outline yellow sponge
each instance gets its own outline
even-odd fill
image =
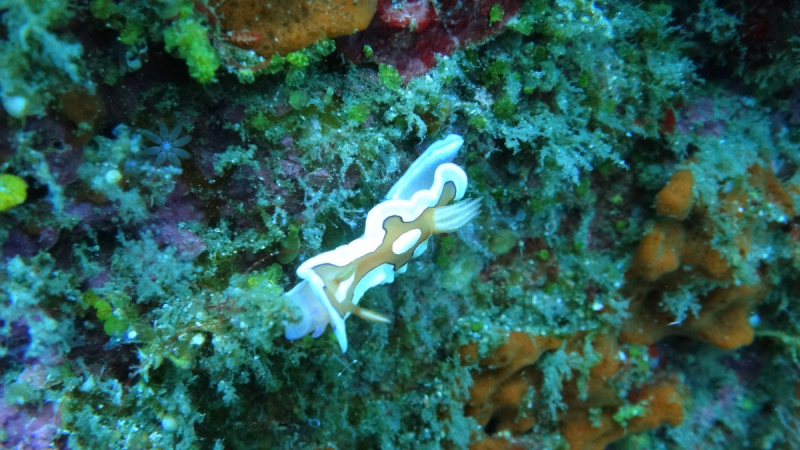
[[[22,203],[26,200],[27,192],[27,183],[20,177],[10,174],[0,174],[0,212],[6,211]]]

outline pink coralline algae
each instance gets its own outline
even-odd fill
[[[60,415],[54,403],[48,402],[31,401],[27,404],[21,404],[12,400],[17,397],[14,393],[9,394],[9,385],[0,385],[0,396],[5,400],[0,402],[0,426],[4,433],[0,435],[0,448],[32,450],[53,448],[52,443],[58,431],[61,421]],[[19,374],[16,381],[26,386],[25,391],[41,391],[46,387],[48,376],[48,367],[53,368],[64,361],[52,351],[45,355],[43,360],[25,365],[25,369]]]
[[[499,33],[509,19],[515,16],[524,2],[520,0],[441,0],[435,3],[428,0],[409,0],[403,1],[379,0],[376,14],[366,30],[338,39],[337,46],[349,60],[357,63],[363,59],[365,45],[372,49],[371,58],[378,62],[393,65],[406,81],[423,74],[435,64],[435,54],[449,55],[456,49],[472,43],[477,43]],[[503,18],[490,24],[490,10],[496,5],[503,10]]]
[[[186,260],[192,260],[201,254],[206,248],[202,239],[189,230],[179,225],[194,222],[204,223],[205,219],[205,214],[198,199],[191,193],[185,184],[178,182],[168,197],[165,205],[155,211],[153,223],[150,228],[154,233],[155,239],[160,245],[174,247],[179,258]]]
[[[205,251],[206,247],[202,239],[192,232],[188,230],[179,228],[171,224],[166,224],[157,228],[155,238],[159,244],[170,246],[175,248],[179,257],[185,260],[191,260],[195,258]]]
[[[5,242],[0,247],[2,256],[1,260],[8,260],[18,255],[24,257],[31,257],[41,250],[46,250],[51,248],[58,241],[58,230],[53,227],[44,227],[39,232],[38,236],[34,235],[30,235],[20,230],[15,229],[11,229],[8,234]]]
[[[688,134],[695,133],[701,136],[712,136],[719,137],[725,132],[726,128],[724,117],[729,116],[730,111],[718,111],[711,98],[703,97],[688,105],[684,109],[681,113],[675,128],[678,133],[683,134]]]
[[[316,188],[320,188],[324,186],[331,180],[331,175],[326,169],[320,169],[313,172],[309,173],[306,179],[309,185]]]
[[[60,420],[53,403],[45,403],[39,406],[9,405],[3,403],[0,407],[0,423],[5,431],[5,440],[0,442],[1,448],[28,449],[47,449],[52,448],[51,444],[58,431]],[[0,386],[0,391],[4,390]]]
[[[163,223],[177,224],[183,222],[204,222],[205,218],[205,214],[202,208],[202,202],[198,199],[190,192],[189,187],[181,182],[177,182],[173,190],[167,198],[166,204],[157,210],[155,215],[157,220]]]
[[[286,155],[285,159],[281,163],[281,168],[284,175],[288,178],[293,179],[297,179],[301,178],[305,176],[305,172],[302,166],[302,164],[297,154],[293,152]]]

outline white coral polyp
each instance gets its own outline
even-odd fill
[[[167,161],[172,165],[179,168],[181,167],[180,159],[188,159],[191,155],[180,147],[190,142],[192,136],[179,137],[181,132],[181,125],[176,125],[170,132],[167,128],[166,125],[158,121],[159,131],[159,135],[143,129],[142,133],[145,137],[156,145],[146,149],[144,153],[148,156],[156,156],[154,166],[160,166]]]

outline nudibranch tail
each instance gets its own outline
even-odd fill
[[[363,319],[374,322],[385,323],[391,323],[391,319],[377,312],[364,308],[353,305],[351,309],[351,313]]]
[[[295,339],[311,333],[316,338],[330,323],[343,353],[348,349],[345,320],[351,313],[369,321],[389,323],[390,319],[382,314],[357,306],[364,293],[372,287],[392,282],[396,274],[406,270],[411,259],[420,255],[427,247],[431,234],[455,231],[480,214],[480,199],[461,201],[466,192],[468,180],[464,170],[452,162],[463,144],[463,139],[456,135],[452,135],[431,145],[411,166],[390,191],[386,200],[373,207],[367,215],[364,235],[347,244],[308,259],[297,268],[297,275],[304,280],[284,296],[300,310],[302,317],[296,323],[285,323],[287,339]]]
[[[437,234],[442,233],[449,233],[457,230],[479,215],[481,211],[481,203],[480,199],[472,199],[458,202],[454,204],[435,208],[433,215],[433,232]]]

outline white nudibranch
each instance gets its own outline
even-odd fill
[[[370,321],[387,323],[391,320],[382,314],[357,306],[364,293],[371,287],[392,282],[396,273],[404,273],[410,259],[423,253],[432,234],[453,232],[467,223],[480,213],[480,199],[461,201],[469,183],[463,168],[451,163],[464,143],[462,137],[450,134],[446,139],[435,142],[414,162],[388,193],[385,200],[374,207],[367,215],[364,235],[348,244],[310,258],[297,268],[297,276],[304,279],[284,296],[302,312],[298,321],[285,323],[285,337],[294,340],[310,334],[316,338],[331,324],[343,353],[347,351],[348,343],[344,321],[351,313]]]

